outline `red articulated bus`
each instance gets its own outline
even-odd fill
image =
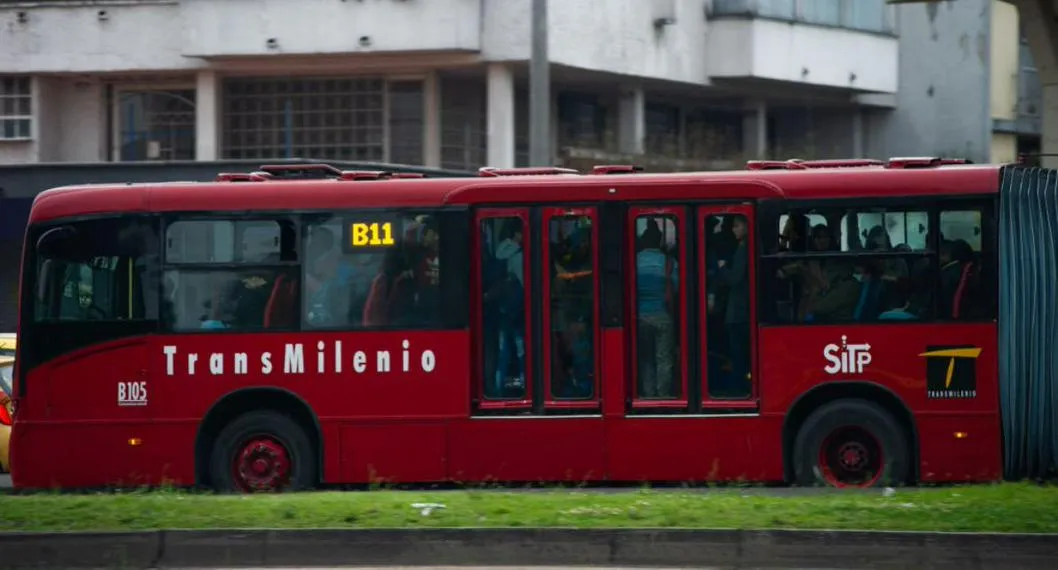
[[[221,174],[216,182],[78,186],[48,190],[36,198],[30,215],[23,264],[11,464],[17,489],[176,484],[245,492],[359,483],[756,481],[844,486],[996,480],[1005,476],[998,339],[998,209],[1003,167],[934,159],[885,160],[752,162],[745,171],[647,174],[634,167],[603,166],[586,175],[563,169],[482,169],[480,177],[410,179],[381,172],[343,172],[326,166],[264,167],[252,174]]]

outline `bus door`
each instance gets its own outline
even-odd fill
[[[744,410],[756,412],[759,397],[756,362],[755,252],[752,205],[733,205],[729,206],[706,206],[697,208],[696,225],[698,240],[698,295],[701,317],[698,324],[698,349],[701,378],[701,405],[703,413]]]
[[[627,241],[626,288],[628,300],[626,318],[627,367],[626,398],[628,412],[637,415],[660,415],[688,410],[696,392],[689,382],[687,353],[689,346],[688,328],[695,322],[690,316],[687,292],[687,207],[633,207],[629,209],[625,234]]]
[[[694,288],[695,266],[687,260],[693,258],[693,211],[686,206],[638,205],[627,209],[619,221],[623,224],[621,251],[607,254],[621,257],[623,349],[607,353],[607,363],[616,360],[623,364],[617,386],[622,396],[616,403],[612,397],[606,401],[607,429],[607,471],[612,478],[622,480],[693,480],[706,469],[697,463],[708,464],[693,447],[702,437],[693,437],[688,430],[701,426],[701,420],[692,420],[700,391],[694,384],[692,366],[697,356],[695,345]]]
[[[452,427],[456,432],[450,440],[450,477],[472,479],[583,481],[603,476],[603,431],[600,406],[599,237],[596,207],[544,208],[497,208],[477,210],[475,218],[474,318],[475,342],[470,422]]]
[[[699,481],[738,475],[744,463],[737,455],[752,452],[730,445],[745,439],[732,435],[746,428],[757,405],[754,373],[753,300],[752,209],[747,206],[707,206],[639,205],[629,208],[625,220],[625,352],[624,409],[607,426],[607,469],[611,477],[618,479]]]
[[[626,409],[630,417],[710,414],[716,411],[753,410],[757,405],[753,325],[755,321],[752,207],[742,205],[689,207],[665,205],[629,207],[626,224],[627,310],[625,321],[628,361],[626,389]]]

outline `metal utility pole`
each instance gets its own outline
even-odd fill
[[[552,166],[553,158],[551,148],[550,79],[548,53],[547,0],[532,0],[531,33],[530,85],[529,104],[529,158],[530,166]]]

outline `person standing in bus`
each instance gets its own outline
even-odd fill
[[[725,394],[734,397],[739,397],[748,394],[750,369],[750,304],[749,293],[750,289],[749,276],[748,228],[746,220],[741,216],[735,216],[731,228],[735,243],[735,247],[730,264],[724,260],[719,260],[717,276],[727,288],[728,295],[724,321],[727,328],[731,362],[731,385],[726,387]]]
[[[520,391],[525,385],[524,308],[524,289],[522,239],[521,219],[512,219],[504,229],[505,237],[496,247],[495,258],[506,265],[504,274],[491,294],[495,295],[499,314],[499,347],[497,368],[495,374],[496,393],[502,393],[507,389]],[[510,376],[510,368],[512,351],[516,355],[517,372],[515,376]]]
[[[414,221],[405,228],[405,249],[411,277],[415,286],[414,299],[414,310],[409,310],[407,316],[430,321],[437,313],[440,306],[440,295],[439,236],[436,220],[425,215],[416,217]]]
[[[306,319],[313,326],[326,326],[331,324],[335,311],[333,305],[335,301],[334,291],[339,260],[334,248],[334,235],[327,227],[316,227],[310,235],[306,249],[309,267],[305,272],[305,293],[308,298]]]
[[[678,266],[662,249],[663,235],[654,219],[646,221],[646,228],[640,238],[641,249],[636,255],[637,323],[640,349],[651,346],[646,340],[654,339],[654,350],[653,359],[640,352],[637,359],[641,381],[642,396],[646,398],[676,398],[673,391],[675,340],[674,321],[671,314],[678,285]]]
[[[562,366],[561,397],[570,398],[591,398],[594,387],[594,355],[593,336],[591,330],[593,317],[592,308],[593,299],[592,288],[594,282],[592,252],[592,231],[590,226],[580,226],[561,240],[565,250],[554,264],[553,301],[553,325],[559,332],[555,339],[558,359]],[[563,352],[569,359],[560,357]]]

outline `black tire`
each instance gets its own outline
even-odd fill
[[[310,489],[316,486],[318,474],[318,464],[315,451],[305,431],[289,417],[273,411],[256,411],[241,415],[225,426],[217,436],[210,457],[210,475],[213,488],[220,493],[247,492],[237,482],[233,467],[238,452],[254,438],[265,438],[273,440],[284,448],[289,460],[289,478],[277,491],[293,491]]]
[[[792,458],[794,470],[794,483],[803,486],[838,486],[863,487],[901,485],[908,481],[910,470],[910,459],[908,436],[891,414],[878,405],[862,399],[842,399],[823,405],[812,413],[802,425],[795,439]],[[841,463],[841,459],[848,457],[833,450],[851,448],[868,452],[864,456],[874,458],[860,462]],[[862,465],[861,469],[844,469],[848,463]],[[872,453],[871,449],[877,449],[878,453]],[[852,478],[858,472],[860,477]]]

